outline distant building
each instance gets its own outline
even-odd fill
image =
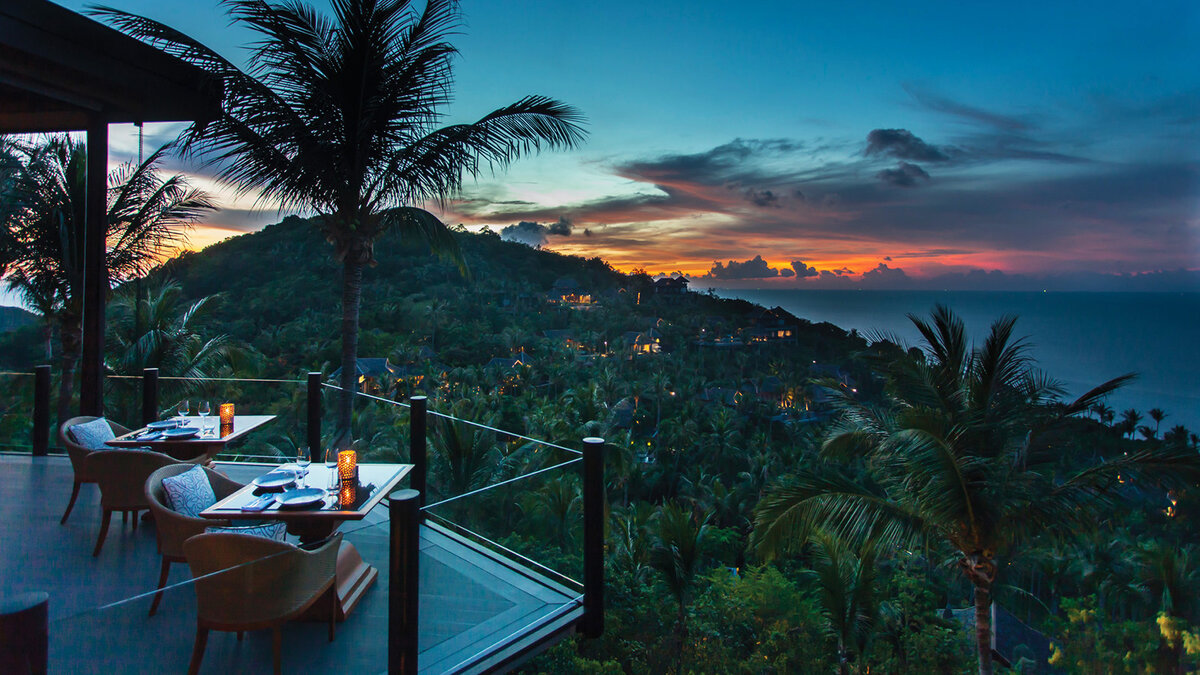
[[[576,308],[589,308],[593,303],[592,294],[583,288],[571,277],[561,277],[555,281],[547,295],[549,301],[555,303],[569,305]]]
[[[654,291],[656,295],[663,296],[681,296],[688,293],[688,284],[691,282],[683,275],[678,277],[665,277],[654,281]]]
[[[797,339],[799,320],[779,306],[769,309],[762,309],[753,313],[748,316],[750,325],[742,330],[743,340],[748,343],[795,343]]]
[[[623,334],[623,340],[632,355],[660,353],[661,349],[661,342],[662,334],[655,328],[651,328],[646,331],[629,331]]]
[[[509,370],[515,370],[524,365],[522,359],[509,357],[497,357],[489,360],[484,367],[486,369]]]
[[[357,358],[356,363],[356,372],[358,376],[358,383],[363,391],[378,391],[381,387],[381,379],[386,378],[392,381],[402,376],[401,368],[391,364],[387,358]],[[340,384],[342,371],[340,367],[330,374],[329,378],[332,382]]]

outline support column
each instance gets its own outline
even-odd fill
[[[418,507],[424,508],[427,489],[428,459],[427,452],[427,398],[423,396],[413,396],[410,400],[410,462],[414,465],[410,475],[410,487],[419,493],[418,502]]]
[[[83,317],[80,374],[80,413],[84,415],[103,416],[103,370],[105,319],[105,307],[108,285],[106,264],[108,123],[102,116],[96,116],[89,123],[86,139],[87,154],[86,167],[85,227],[83,265]]]
[[[390,544],[389,568],[388,649],[388,675],[414,675],[418,672],[419,552],[420,511],[418,505],[420,496],[415,490],[399,490],[389,494]]]
[[[159,368],[144,368],[142,384],[142,414],[141,425],[145,426],[159,419]]]
[[[322,374],[318,372],[309,372],[307,376],[307,441],[311,459],[318,462],[321,458],[316,456],[319,452],[323,457],[324,451],[322,444],[321,424],[322,410]]]
[[[32,419],[32,456],[41,456],[48,455],[50,422],[50,400],[51,374],[49,365],[40,365],[35,367],[34,398],[34,407]]]
[[[588,437],[583,440],[584,574],[584,585],[583,616],[577,629],[585,638],[597,638],[603,633],[604,621],[604,496],[605,489],[604,438]]]

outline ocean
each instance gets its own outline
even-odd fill
[[[1064,384],[1071,397],[1107,380],[1134,371],[1139,379],[1110,395],[1107,403],[1118,412],[1134,407],[1144,415],[1141,424],[1155,425],[1145,413],[1156,406],[1168,413],[1160,429],[1162,433],[1179,423],[1200,434],[1200,293],[1120,293],[909,291],[846,291],[714,289],[719,297],[744,299],[768,307],[779,306],[797,316],[816,322],[827,322],[869,336],[874,330],[892,333],[915,346],[920,336],[905,314],[927,315],[936,303],[948,304],[965,322],[969,337],[977,344],[983,340],[991,323],[1004,314],[1017,314],[1016,336],[1027,336],[1039,367]]]

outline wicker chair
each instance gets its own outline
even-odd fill
[[[145,496],[155,520],[158,548],[162,558],[158,588],[149,611],[149,616],[153,616],[156,612],[162,597],[162,590],[166,584],[171,563],[186,563],[182,544],[190,537],[204,533],[207,527],[232,525],[229,521],[189,517],[178,512],[167,506],[166,494],[162,484],[163,479],[180,474],[193,468],[194,464],[180,463],[156,469],[147,479],[144,485]],[[205,466],[209,482],[218,501],[237,491],[242,485]]]
[[[240,640],[243,631],[272,628],[274,672],[278,675],[281,669],[282,624],[299,616],[324,597],[328,597],[329,613],[329,641],[335,636],[336,604],[334,600],[337,556],[342,536],[338,532],[316,550],[305,550],[290,544],[252,535],[217,533],[195,535],[183,543],[184,553],[194,578],[197,601],[197,631],[188,675],[198,674],[210,630],[237,631]]]
[[[96,483],[97,479],[89,470],[84,461],[86,457],[95,451],[80,445],[69,430],[76,425],[92,421],[99,418],[92,416],[77,416],[67,420],[60,425],[58,435],[60,445],[65,448],[70,459],[74,474],[74,483],[72,493],[67,507],[59,523],[65,524],[76,502],[82,483]],[[119,436],[129,432],[126,428],[108,419],[108,424],[112,428],[114,435]]]
[[[159,468],[180,463],[178,459],[162,453],[146,450],[132,450],[114,449],[93,452],[84,459],[84,466],[89,475],[95,478],[101,493],[102,522],[93,556],[98,556],[105,540],[113,511],[119,511],[126,515],[133,513],[133,529],[137,528],[139,511],[151,509],[144,488],[148,476]],[[202,455],[188,464],[202,463],[206,456]]]

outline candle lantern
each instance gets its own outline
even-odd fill
[[[337,466],[339,480],[344,483],[348,481],[354,482],[357,477],[357,460],[355,451],[350,450],[339,451]]]
[[[234,421],[234,403],[222,403],[219,407],[219,416],[221,425],[226,426],[226,425],[231,426]]]

